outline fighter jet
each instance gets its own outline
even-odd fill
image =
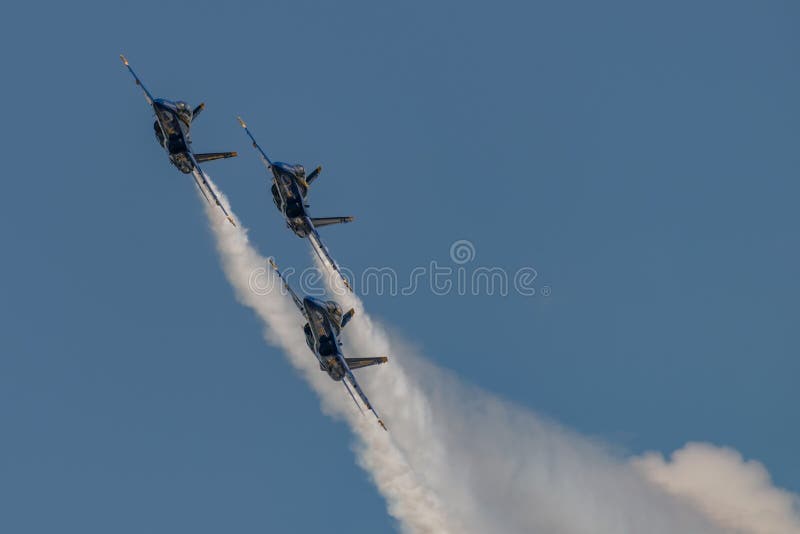
[[[289,285],[271,257],[269,263],[279,277],[298,308],[307,321],[303,328],[307,344],[318,360],[320,369],[328,374],[332,380],[342,382],[362,414],[364,413],[350,386],[353,388],[366,407],[374,414],[382,428],[387,431],[386,426],[355,379],[352,370],[374,365],[386,363],[389,359],[385,357],[357,358],[345,358],[341,351],[341,342],[338,338],[342,328],[351,320],[355,313],[354,308],[343,314],[339,304],[331,300],[325,301],[308,296],[301,300]]]
[[[352,291],[352,288],[328,250],[322,242],[316,228],[336,224],[352,222],[355,218],[351,216],[314,218],[309,216],[307,209],[309,205],[306,201],[310,186],[319,176],[322,170],[320,165],[307,176],[303,165],[273,162],[259,145],[243,120],[239,116],[238,121],[245,130],[252,142],[253,147],[257,150],[263,163],[272,175],[271,191],[274,203],[285,218],[287,226],[300,238],[308,238],[314,250],[323,263],[327,264],[338,273],[346,287]]]
[[[203,102],[193,109],[185,101],[172,101],[160,98],[153,98],[151,94],[145,87],[131,67],[123,54],[119,56],[133,77],[136,83],[143,90],[146,101],[152,107],[155,114],[154,130],[159,143],[167,152],[171,163],[185,174],[192,174],[196,184],[203,196],[209,203],[214,202],[223,212],[231,224],[236,224],[208,183],[199,163],[218,159],[229,158],[237,156],[237,152],[226,152],[195,154],[191,148],[190,128],[194,120],[205,107]]]

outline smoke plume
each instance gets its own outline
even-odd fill
[[[357,461],[368,473],[387,502],[388,510],[403,531],[417,533],[469,532],[482,533],[602,534],[637,533],[660,534],[691,533],[798,534],[796,497],[771,486],[768,475],[759,464],[745,463],[731,450],[692,445],[675,455],[670,465],[658,455],[648,455],[632,460],[614,455],[602,445],[463,382],[454,375],[429,363],[398,337],[392,336],[365,312],[361,301],[351,294],[336,297],[344,309],[356,308],[356,316],[343,332],[345,354],[356,357],[389,355],[389,364],[357,371],[358,380],[390,429],[385,433],[371,417],[361,417],[342,387],[323,374],[306,345],[302,331],[303,319],[289,297],[276,290],[264,296],[250,289],[253,272],[263,271],[266,261],[251,245],[243,228],[231,226],[212,206],[206,210],[226,275],[239,301],[262,318],[266,340],[286,353],[289,360],[319,396],[323,411],[346,422],[354,432]],[[327,273],[336,295],[341,295],[341,283],[332,272]]]

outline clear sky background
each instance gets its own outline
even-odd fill
[[[315,216],[356,214],[356,223],[322,231],[336,259],[358,273],[369,266],[392,266],[402,274],[434,260],[447,265],[452,241],[468,238],[478,250],[473,266],[534,267],[551,296],[436,296],[425,290],[408,297],[365,296],[368,310],[421,348],[430,359],[475,384],[634,455],[649,450],[669,452],[692,440],[728,445],[765,464],[779,486],[800,492],[798,273],[800,95],[800,9],[795,1],[470,3],[282,2],[252,4],[202,1],[193,3],[20,3],[7,7],[0,23],[3,118],[2,280],[0,286],[0,529],[9,532],[322,532],[335,516],[352,532],[393,531],[382,499],[353,459],[349,431],[321,414],[317,399],[277,351],[264,344],[258,319],[238,304],[224,279],[192,180],[171,167],[153,135],[151,113],[117,56],[122,51],[154,94],[208,105],[192,131],[196,151],[239,150],[240,158],[207,164],[261,251],[288,266],[309,266],[308,246],[287,231],[265,188],[265,174],[234,118],[241,113],[274,159],[326,166],[310,197]]]

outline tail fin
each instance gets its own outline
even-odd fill
[[[309,185],[315,180],[318,178],[322,170],[322,166],[321,165],[316,168],[308,175],[306,179],[306,183]]]
[[[341,320],[341,328],[345,328],[344,327],[352,318],[355,314],[355,309],[351,308],[348,312],[344,314]]]
[[[333,217],[311,218],[312,223],[316,227],[321,227],[335,224],[348,223],[354,220],[354,216],[347,216],[343,217]]]
[[[198,163],[201,163],[214,160],[221,159],[236,157],[239,154],[236,152],[218,152],[216,153],[209,153],[195,154],[195,158]]]
[[[196,107],[195,107],[192,113],[192,122],[205,108],[205,103],[201,103]]]
[[[346,363],[351,370],[357,369],[374,365],[386,363],[389,359],[386,357],[373,357],[371,358],[345,358]]]

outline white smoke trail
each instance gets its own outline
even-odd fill
[[[659,453],[650,453],[631,461],[613,456],[600,445],[469,386],[417,356],[403,341],[389,335],[364,312],[362,301],[344,290],[337,276],[314,257],[336,299],[346,307],[355,307],[360,318],[345,330],[344,344],[359,355],[377,352],[390,355],[391,371],[361,378],[392,430],[392,437],[412,467],[445,504],[447,513],[462,519],[471,532],[614,533],[623,532],[668,533],[734,532],[742,534],[800,534],[800,497],[773,486],[765,468],[757,462],[744,462],[738,452],[705,444],[690,444],[674,454],[672,463],[665,462]]]
[[[800,534],[800,500],[797,496],[774,486],[765,467],[757,461],[745,461],[737,451],[704,443],[690,443],[673,453],[670,462],[659,453],[649,453],[633,460],[634,465],[648,478],[669,492],[687,499],[721,525],[736,531],[754,534]]]
[[[250,245],[246,232],[237,220],[237,227],[231,226],[216,207],[206,204],[208,216],[226,276],[234,288],[239,301],[255,311],[264,322],[266,340],[281,348],[320,397],[323,409],[328,414],[345,419],[358,437],[358,461],[368,472],[376,485],[387,500],[389,513],[399,521],[402,529],[407,532],[432,533],[461,532],[459,525],[446,517],[438,498],[419,482],[400,451],[372,417],[368,420],[361,416],[341,385],[334,382],[320,371],[316,360],[307,348],[302,330],[302,317],[290,298],[277,289],[266,295],[258,294],[250,288],[251,276],[265,268],[267,261]],[[219,191],[219,197],[231,213],[227,200]],[[266,276],[276,276],[270,270]]]
[[[673,487],[649,482],[641,467],[608,453],[602,446],[467,385],[419,357],[401,341],[388,334],[364,312],[362,302],[350,294],[337,298],[344,308],[356,307],[356,317],[344,331],[344,347],[351,356],[390,355],[389,364],[359,372],[359,380],[389,426],[389,433],[382,432],[373,419],[358,415],[342,388],[320,372],[301,334],[302,320],[290,300],[277,292],[262,297],[250,289],[250,276],[265,266],[265,259],[251,247],[244,229],[231,227],[212,207],[207,212],[226,273],[241,303],[253,309],[264,322],[267,341],[284,349],[290,360],[319,395],[325,412],[346,420],[357,437],[357,457],[387,501],[390,513],[406,532],[542,533],[551,534],[685,533],[718,534],[731,531],[752,534],[773,534],[774,531],[732,527]],[[327,279],[338,285],[338,278],[331,274]]]
[[[420,358],[400,340],[391,337],[365,313],[361,301],[351,294],[343,293],[335,276],[325,277],[346,308],[356,307],[356,317],[345,331],[344,345],[356,354],[387,353],[391,359],[381,373],[359,375],[375,405],[380,408],[390,428],[393,440],[414,470],[445,504],[448,515],[461,518],[472,532],[573,534],[662,533],[717,533],[724,532],[696,511],[652,486],[624,461],[613,457],[599,445],[459,381],[455,377]]]

